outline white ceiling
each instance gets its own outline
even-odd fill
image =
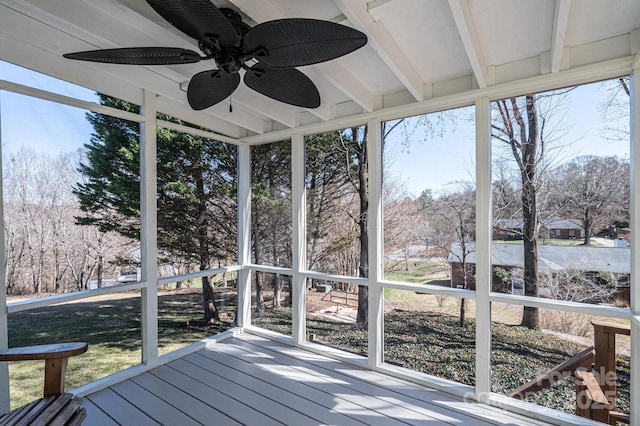
[[[193,74],[216,66],[212,61],[164,67],[147,67],[86,63],[62,59],[62,53],[101,48],[148,46],[183,47],[198,51],[196,43],[166,22],[143,0],[0,0],[0,59],[83,85],[91,89],[140,103],[142,99],[142,88],[157,93],[160,110],[235,138],[240,138],[427,100],[431,98],[499,84],[617,58],[637,55],[640,45],[640,0],[251,0],[212,0],[215,5],[240,11],[246,22],[252,25],[269,20],[287,17],[315,18],[337,22],[362,30],[370,39],[366,47],[336,60],[300,69],[318,85],[322,100],[321,106],[313,110],[289,106],[264,97],[241,84],[232,97],[233,113],[227,100],[202,112],[190,111],[186,99],[185,86]]]

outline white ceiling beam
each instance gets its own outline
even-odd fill
[[[478,85],[481,89],[487,86],[487,76],[481,47],[479,43],[473,21],[470,16],[470,12],[466,3],[461,0],[448,0],[450,10],[451,10],[455,23],[457,29],[464,47]]]
[[[375,110],[374,98],[373,94],[345,67],[337,62],[334,61],[317,64],[314,66],[322,73],[323,77],[363,108],[364,111],[369,112]]]
[[[640,52],[638,52],[635,56],[632,62],[632,66],[631,67],[632,69],[636,69],[640,68]]]
[[[550,51],[551,57],[551,73],[556,72],[560,70],[562,62],[565,42],[565,38],[569,19],[569,13],[571,5],[571,0],[555,0],[555,7],[552,38]]]
[[[341,66],[328,67],[325,63],[310,66],[321,70],[325,79],[333,84],[346,94],[366,111],[372,111],[374,107],[374,96],[368,88],[364,85],[347,69]],[[278,4],[267,0],[262,0],[259,2],[252,0],[229,0],[242,11],[258,23],[273,20],[291,17],[287,15],[285,10]],[[324,120],[326,116],[326,111],[320,111],[317,115],[313,108],[308,111]]]
[[[362,30],[368,37],[368,42],[383,61],[392,71],[417,101],[424,101],[424,83],[418,73],[403,53],[398,45],[384,27],[382,23],[373,19],[367,8],[367,3],[362,0],[334,0],[336,4],[351,23],[358,29]]]

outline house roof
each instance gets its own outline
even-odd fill
[[[232,96],[233,112],[229,111],[228,100],[198,113],[188,108],[185,87],[192,75],[214,67],[211,61],[175,66],[128,66],[77,62],[62,58],[63,53],[102,48],[153,46],[180,47],[198,51],[196,42],[172,27],[143,0],[0,0],[0,57],[4,60],[138,104],[142,103],[144,88],[156,94],[159,110],[224,135],[250,143],[286,138],[290,129],[304,126],[311,131],[322,129],[332,130],[336,125],[320,125],[338,118],[341,127],[366,123],[367,119],[384,110],[384,116],[394,118],[449,106],[472,104],[474,98],[457,95],[482,91],[511,85],[507,93],[514,92],[513,82],[540,78],[540,89],[555,75],[576,69],[571,81],[587,78],[584,69],[598,68],[600,74],[615,77],[628,72],[639,49],[640,3],[636,0],[616,0],[614,8],[609,0],[524,0],[516,2],[508,0],[269,0],[211,0],[218,6],[236,9],[250,25],[287,17],[313,18],[342,23],[362,31],[368,36],[368,43],[364,48],[333,61],[301,68],[319,88],[322,102],[318,109],[309,109],[290,106],[268,99],[241,84]],[[560,77],[546,87],[563,85]],[[0,89],[10,87],[0,78]],[[12,90],[20,92],[22,88],[11,85]],[[440,107],[438,99],[449,99]]]
[[[576,219],[552,219],[543,223],[542,226],[547,229],[552,230],[556,229],[577,230],[582,230],[583,228],[580,221]]]
[[[549,229],[568,229],[581,230],[582,228],[580,219],[549,219],[544,221],[540,224],[542,228]],[[515,230],[522,229],[523,225],[523,219],[498,219],[494,221],[494,227],[501,229],[513,229]]]
[[[630,249],[625,247],[614,248],[608,247],[538,245],[539,268],[543,270],[554,271],[570,268],[586,271],[608,271],[619,273],[629,274],[631,265]],[[518,267],[523,267],[524,259],[524,248],[522,243],[511,244],[499,243],[492,243],[491,256],[493,266]],[[461,243],[453,243],[448,258],[449,263],[461,263],[462,253]],[[467,253],[465,257],[465,263],[475,264],[476,260],[475,252],[476,250],[475,243],[465,243]]]

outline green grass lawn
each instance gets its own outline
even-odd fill
[[[432,261],[413,261],[409,263],[409,270],[406,270],[406,266],[404,262],[390,261],[385,261],[384,279],[392,281],[396,281],[420,284],[430,283],[435,280],[447,279],[449,266],[447,263]]]
[[[70,358],[66,376],[66,388],[71,389],[141,363],[141,333],[140,320],[141,306],[139,292],[131,292],[124,297],[117,295],[111,300],[92,300],[71,303],[10,314],[8,318],[9,347],[76,341],[89,342],[89,348],[86,354]],[[200,289],[192,289],[158,295],[159,353],[163,354],[187,345],[218,332],[218,328],[203,329],[199,327],[188,327],[187,323],[203,318]],[[40,361],[10,362],[11,407],[16,408],[42,396],[44,364]],[[227,305],[221,311],[234,310]]]

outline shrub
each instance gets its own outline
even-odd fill
[[[510,272],[503,268],[499,267],[494,267],[492,277],[492,291],[496,292],[505,293],[511,293],[511,289],[510,282],[511,281]]]
[[[542,310],[540,316],[542,328],[548,330],[568,334],[572,334],[580,336],[586,336],[591,335],[592,327],[589,316],[584,314],[577,314],[569,312],[558,311]]]

